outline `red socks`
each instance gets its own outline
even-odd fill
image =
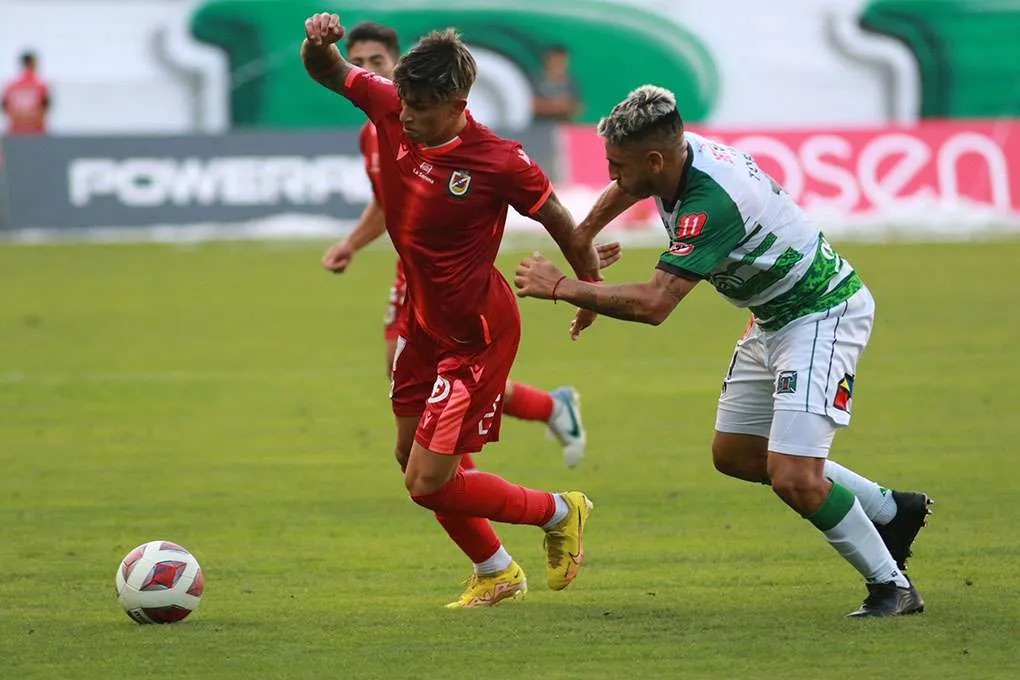
[[[501,542],[489,521],[485,519],[460,515],[444,515],[436,513],[435,517],[443,527],[450,538],[473,563],[478,564],[487,560],[499,549]]]
[[[422,496],[411,496],[414,502],[443,516],[444,528],[448,517],[458,515],[473,518],[483,518],[504,523],[541,526],[548,522],[555,510],[555,501],[552,494],[519,486],[492,474],[478,471],[464,471],[459,469],[455,477],[437,492]],[[491,555],[494,549],[485,558]]]
[[[546,391],[535,388],[531,386],[514,382],[512,386],[511,397],[504,402],[504,413],[516,418],[532,421],[548,421],[552,414],[554,406],[553,397]]]
[[[488,559],[499,549],[501,542],[488,520],[460,515],[443,515],[436,513],[436,518],[451,539],[472,562],[478,564]],[[470,454],[463,454],[459,466],[461,470],[475,470],[475,464]]]

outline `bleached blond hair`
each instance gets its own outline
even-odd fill
[[[602,118],[597,126],[598,134],[610,144],[618,145],[638,141],[647,141],[661,137],[674,137],[683,130],[683,123],[678,110],[674,94],[667,89],[654,85],[646,84],[634,90],[613,108],[609,116]]]

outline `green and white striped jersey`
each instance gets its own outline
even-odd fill
[[[798,317],[832,308],[846,300],[864,285],[850,264],[837,254],[792,198],[760,168],[750,155],[687,131],[689,151],[678,200],[670,210],[656,197],[659,212],[670,238],[670,248],[661,255],[657,268],[685,278],[706,279],[735,306],[750,308],[763,330],[777,330]]]

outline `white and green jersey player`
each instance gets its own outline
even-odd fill
[[[669,209],[660,197],[654,198],[670,240],[670,250],[663,254],[660,266],[706,279],[736,306],[750,308],[760,328],[776,331],[794,319],[833,308],[847,300],[863,286],[852,266],[835,252],[818,229],[791,198],[773,179],[761,170],[750,155],[690,132],[685,134],[689,151],[679,198]],[[710,217],[711,229],[705,229]]]
[[[770,436],[774,410],[796,410],[826,415],[838,426],[848,425],[856,363],[870,335],[874,311],[874,300],[849,262],[836,253],[819,230],[790,196],[745,153],[689,132],[685,134],[688,152],[677,200],[668,207],[658,195],[655,200],[670,240],[669,249],[661,255],[657,268],[681,277],[706,280],[735,306],[749,308],[755,318],[738,345],[725,380],[717,421],[717,431]],[[826,457],[832,433],[822,441],[784,441],[788,453]]]
[[[780,498],[819,529],[834,548],[864,576],[870,595],[852,616],[887,616],[923,612],[923,600],[903,572],[912,541],[926,519],[928,499],[924,494],[892,492],[826,458],[837,429],[848,424],[856,363],[868,340],[874,315],[874,299],[850,264],[837,254],[796,204],[747,154],[684,130],[673,94],[661,88],[646,85],[629,94],[598,127],[605,143],[611,183],[576,230],[572,247],[589,249],[597,232],[639,199],[654,196],[669,237],[669,248],[660,256],[653,277],[646,283],[595,285],[566,277],[549,261],[537,254],[522,261],[514,277],[520,295],[571,302],[580,308],[571,331],[575,338],[598,314],[657,325],[666,319],[697,283],[705,279],[733,304],[750,309],[754,316],[729,365],[718,407],[712,451],[714,466],[727,475],[754,482],[769,483]]]

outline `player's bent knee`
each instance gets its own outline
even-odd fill
[[[777,454],[773,452],[769,456],[769,472],[773,492],[795,510],[806,516],[818,508],[828,494],[830,483],[823,475],[824,459]]]
[[[712,453],[713,465],[717,471],[728,476],[747,481],[761,483],[767,480],[766,464],[767,456],[767,442],[764,438],[750,435],[716,432],[712,445]]]
[[[429,496],[438,492],[449,482],[449,478],[443,475],[436,475],[419,473],[415,474],[405,469],[405,487],[412,499],[421,504],[419,500],[422,497]]]

